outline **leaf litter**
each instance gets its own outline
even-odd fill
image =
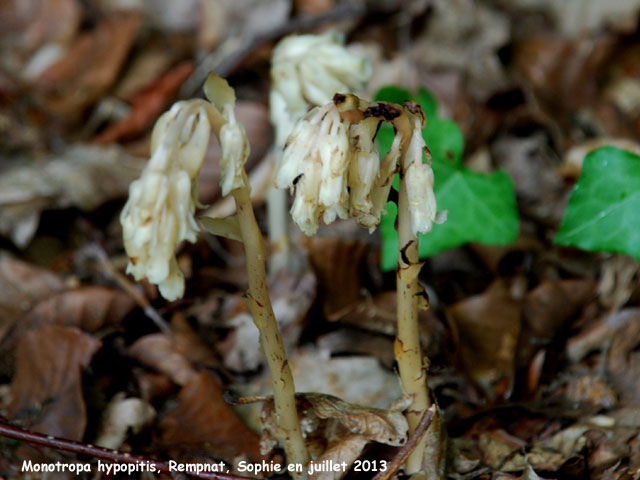
[[[6,1],[0,8],[6,27],[0,33],[0,250],[0,413],[23,427],[84,442],[101,444],[167,460],[225,461],[232,471],[241,459],[283,461],[279,449],[267,454],[260,446],[274,446],[271,403],[229,406],[227,391],[244,398],[270,394],[258,338],[242,299],[246,283],[241,245],[207,235],[178,256],[191,267],[184,301],[163,304],[149,284],[128,292],[112,277],[70,260],[88,244],[98,243],[115,271],[122,272],[125,262],[117,219],[130,183],[145,164],[153,121],[168,105],[196,89],[198,74],[221,65],[238,91],[237,119],[246,125],[252,147],[250,175],[266,186],[272,133],[268,118],[268,41],[240,52],[241,38],[278,38],[286,31],[301,30],[295,13],[324,14],[321,27],[340,27],[374,59],[370,95],[390,80],[413,92],[425,85],[438,101],[440,121],[455,120],[460,127],[460,167],[474,174],[504,169],[513,182],[521,222],[518,240],[500,247],[469,243],[428,258],[420,278],[432,306],[420,315],[420,337],[429,358],[429,383],[441,406],[441,420],[448,433],[448,478],[578,478],[633,479],[640,468],[639,319],[640,287],[637,261],[621,254],[588,253],[552,244],[571,191],[592,149],[609,144],[637,154],[640,129],[637,2],[611,1],[424,2],[388,15],[373,14],[356,23],[331,16],[345,2],[181,2],[27,1]],[[322,237],[293,242],[301,252],[301,269],[272,279],[272,299],[283,331],[315,460],[391,459],[407,437],[392,349],[395,327],[394,275],[379,271],[380,238],[357,233],[351,223],[321,227]],[[202,178],[200,201],[216,212],[233,213],[233,207],[219,201],[219,146],[212,141]],[[21,457],[54,461],[60,453],[0,442],[1,475],[16,479]],[[172,327],[160,333],[142,309],[151,308]],[[254,187],[260,225],[265,226],[263,187]],[[352,472],[316,478],[364,478]],[[39,256],[28,250],[51,249]]]

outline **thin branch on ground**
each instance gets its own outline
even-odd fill
[[[119,463],[153,465],[158,473],[164,473],[174,477],[176,472],[172,471],[166,463],[149,458],[78,442],[34,432],[9,424],[5,418],[0,417],[0,436],[24,442],[30,444],[67,452],[89,456],[93,458]],[[200,473],[189,473],[190,477],[208,480],[248,480],[248,477],[212,472],[202,472]]]
[[[423,415],[416,429],[409,438],[405,444],[405,445],[400,448],[397,453],[388,464],[388,469],[381,471],[371,480],[387,480],[398,471],[407,458],[413,451],[416,447],[431,424],[435,409],[435,405],[432,405]]]
[[[205,56],[188,79],[184,83],[178,94],[178,98],[190,98],[196,95],[209,73],[214,72],[223,77],[227,77],[237,68],[240,63],[259,47],[269,42],[274,41],[285,35],[312,29],[328,22],[347,19],[358,22],[367,16],[381,14],[391,14],[401,9],[404,2],[400,0],[369,0],[365,2],[348,2],[337,6],[329,11],[313,15],[304,15],[293,18],[285,23],[265,32],[242,41],[240,37],[231,37],[227,39],[215,50]]]

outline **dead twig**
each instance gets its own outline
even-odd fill
[[[435,404],[433,404],[423,415],[415,430],[409,438],[404,446],[401,447],[396,454],[388,464],[386,470],[378,472],[373,478],[372,480],[388,480],[394,474],[395,474],[415,448],[431,424],[435,408]]]
[[[214,72],[223,77],[227,77],[237,68],[240,63],[259,47],[266,43],[276,40],[285,35],[300,31],[310,30],[327,22],[346,19],[358,21],[367,16],[392,13],[401,9],[405,2],[401,0],[369,0],[365,2],[348,2],[337,6],[333,9],[316,15],[304,15],[293,18],[288,22],[264,33],[249,38],[243,41],[238,37],[231,37],[226,40],[214,51],[205,56],[188,79],[184,83],[179,92],[179,98],[189,98],[195,96],[209,73]]]
[[[135,464],[139,463],[148,466],[154,465],[156,473],[164,473],[174,477],[177,473],[169,468],[169,464],[145,457],[82,443],[29,431],[17,426],[9,424],[5,418],[0,417],[0,436],[24,442],[30,444],[72,453],[86,455],[98,459],[120,463]],[[199,473],[189,473],[190,477],[211,480],[248,480],[249,477],[238,476],[224,473],[203,472]]]

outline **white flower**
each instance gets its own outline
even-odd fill
[[[422,118],[418,115],[409,114],[413,124],[412,134],[409,146],[403,160],[403,165],[411,222],[411,228],[414,235],[430,232],[434,223],[444,223],[446,213],[438,216],[434,187],[434,175],[430,163],[423,163],[423,152],[428,152],[422,133]],[[430,155],[426,156],[430,161]]]
[[[296,194],[291,213],[294,220],[304,233],[311,235],[317,231],[319,215],[322,215],[325,222],[330,224],[336,217],[347,218],[349,209],[347,185],[350,146],[347,125],[342,121],[334,103],[321,107],[315,107],[294,129],[287,143],[280,166],[276,174],[276,185],[280,188],[295,187]]]
[[[210,134],[210,127],[203,100],[197,100],[177,103],[157,121],[152,137],[152,156],[140,178],[132,183],[129,190],[129,198],[121,214],[125,248],[129,256],[127,271],[137,280],[147,277],[151,283],[158,284],[161,294],[170,301],[182,296],[184,291],[184,277],[177,265],[174,255],[175,246],[183,240],[194,242],[199,229],[194,219],[197,196],[196,179],[205,156]]]
[[[371,73],[371,68],[368,61],[351,54],[344,46],[344,36],[337,31],[330,31],[320,35],[302,35],[286,37],[278,43],[273,53],[271,75],[273,84],[270,96],[270,107],[272,123],[277,126],[276,137],[276,146],[283,146],[295,123],[304,116],[310,106],[319,106],[328,103],[336,92],[349,92],[362,89]]]

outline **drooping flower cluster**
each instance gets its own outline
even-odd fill
[[[355,217],[359,224],[374,231],[385,209],[395,172],[401,171],[405,177],[411,212],[411,223],[414,234],[430,232],[433,222],[441,223],[445,218],[437,213],[435,196],[433,192],[434,178],[430,163],[423,163],[423,152],[427,149],[421,132],[425,117],[411,113],[415,106],[402,112],[410,121],[410,131],[398,131],[389,151],[381,162],[375,137],[379,124],[402,110],[399,106],[388,107],[391,115],[379,113],[386,110],[375,105],[371,106],[353,96],[336,95],[336,101],[314,109],[303,119],[297,123],[287,142],[281,163],[276,174],[276,187],[295,189],[295,197],[291,212],[292,217],[304,234],[311,235],[317,232],[319,217],[327,224],[338,218]],[[350,102],[356,115],[342,115]]]
[[[221,187],[224,195],[243,184],[243,165],[248,155],[248,144],[243,127],[234,120],[233,108],[235,99],[225,91],[225,95],[216,95],[225,99],[220,105],[222,113],[212,104],[203,100],[191,100],[178,102],[159,118],[152,133],[151,157],[140,178],[130,185],[129,198],[121,214],[124,243],[129,259],[127,270],[137,281],[147,277],[150,282],[158,285],[161,295],[168,300],[174,300],[184,295],[184,276],[177,264],[174,252],[178,244],[185,240],[195,243],[199,229],[194,217],[198,194],[197,180],[207,149],[212,128],[219,136],[222,149],[221,168]],[[207,80],[221,89],[227,88],[232,91],[225,80],[215,77]],[[209,98],[216,103],[211,93],[207,92]]]
[[[330,31],[320,35],[300,35],[287,37],[280,41],[273,52],[271,74],[273,86],[270,95],[270,109],[272,122],[276,127],[276,145],[281,149],[296,122],[305,116],[310,106],[320,106],[330,101],[335,92],[350,92],[362,89],[371,74],[371,68],[369,62],[350,53],[344,46],[344,36],[336,31]]]

